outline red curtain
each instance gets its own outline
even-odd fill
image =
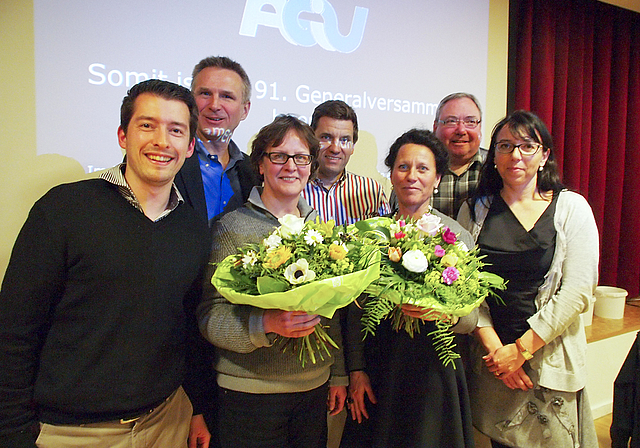
[[[555,150],[565,185],[585,196],[593,209],[600,233],[600,284],[624,287],[632,298],[640,294],[640,14],[592,0],[510,0],[509,76],[509,111],[524,109],[533,111],[547,124],[554,138]]]

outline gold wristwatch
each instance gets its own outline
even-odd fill
[[[517,339],[516,339],[515,343],[518,349],[522,355],[527,361],[532,359],[533,355],[526,349],[522,342],[520,338],[519,338]]]

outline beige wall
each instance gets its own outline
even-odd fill
[[[600,1],[631,10],[636,12],[640,12],[640,0],[600,0]]]
[[[486,101],[483,123],[483,148],[489,145],[491,130],[495,124],[506,115],[507,95],[508,37],[509,0],[490,0],[490,7],[489,33],[488,46]]]
[[[0,97],[3,103],[0,109],[0,155],[3,161],[0,167],[0,208],[2,215],[0,222],[0,275],[4,275],[14,241],[33,203],[52,186],[84,177],[84,172],[80,164],[71,159],[56,155],[46,155],[36,156],[34,39],[33,30],[33,5],[31,1],[2,1],[0,5]],[[505,114],[506,106],[507,48],[508,24],[508,0],[491,0],[490,9],[487,102],[485,106],[484,131],[486,140],[493,124]],[[374,154],[377,149],[373,138],[364,134],[349,167],[357,172],[383,179],[376,171]]]
[[[0,168],[0,207],[2,219],[0,219],[0,274],[4,274],[13,243],[34,201],[55,184],[76,179],[85,173],[77,162],[58,156],[46,156],[36,157],[35,134],[35,84],[34,61],[33,10],[32,2],[26,1],[0,2],[0,96],[2,103],[0,110],[0,157],[2,161]]]

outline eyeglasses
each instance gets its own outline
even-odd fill
[[[513,152],[517,147],[521,154],[527,156],[531,156],[537,153],[538,151],[543,145],[539,143],[531,142],[526,142],[518,144],[517,145],[510,142],[505,141],[496,143],[495,149],[498,153],[505,154],[509,154]]]
[[[305,166],[310,164],[313,160],[313,156],[309,154],[298,154],[290,155],[285,153],[277,152],[272,152],[263,154],[274,164],[283,165],[287,163],[289,159],[293,159],[295,165],[300,166]]]
[[[473,117],[468,117],[461,119],[454,117],[449,117],[442,120],[437,121],[445,127],[451,128],[456,127],[460,124],[458,123],[463,123],[464,127],[468,129],[472,129],[476,128],[481,121],[480,119]]]
[[[350,149],[353,145],[353,141],[349,137],[333,138],[329,136],[321,136],[319,139],[320,149],[326,149],[333,144],[337,147],[344,150]]]

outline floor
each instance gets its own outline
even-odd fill
[[[596,427],[596,431],[598,438],[600,448],[611,448],[611,441],[609,433],[609,429],[611,425],[612,417],[613,415],[609,414],[599,418],[594,421]]]
[[[640,297],[627,301],[624,313],[624,319],[617,320],[605,319],[600,319],[595,315],[593,319],[593,325],[585,328],[588,341],[591,342],[601,339],[636,330],[640,329]],[[599,418],[594,421],[598,438],[600,448],[611,448],[611,442],[609,432],[612,420],[612,415],[610,414]]]

